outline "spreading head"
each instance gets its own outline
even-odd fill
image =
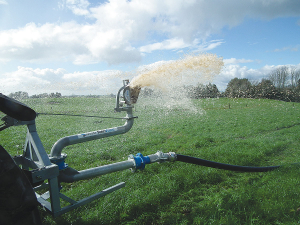
[[[133,87],[129,86],[130,90],[130,95],[131,103],[134,104],[136,103],[140,92],[141,88],[140,86],[135,86]]]
[[[129,105],[134,104],[136,103],[140,92],[141,88],[140,86],[131,86],[129,82],[129,80],[123,80],[124,88],[123,94],[125,102]]]

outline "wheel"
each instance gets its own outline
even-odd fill
[[[38,225],[42,224],[42,222],[37,208],[38,204],[35,194],[31,185],[29,181],[20,168],[16,165],[14,161],[7,151],[0,145],[0,218],[1,224],[14,225],[30,225]]]

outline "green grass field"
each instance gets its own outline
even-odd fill
[[[63,184],[62,192],[76,201],[123,181],[127,182],[126,187],[54,219],[41,208],[41,214],[45,225],[60,224],[86,225],[97,224],[298,224],[300,220],[300,197],[299,164],[292,164],[299,161],[300,135],[300,104],[280,101],[252,99],[211,99],[193,100],[193,104],[201,113],[195,113],[185,108],[173,108],[155,107],[151,100],[140,98],[133,115],[138,116],[132,129],[126,134],[66,147],[63,152],[68,154],[66,161],[71,167],[80,170],[126,160],[128,155],[140,152],[144,155],[154,154],[158,151],[168,152],[172,151],[181,154],[224,163],[246,166],[260,166],[283,165],[278,170],[262,173],[246,173],[227,171],[179,162],[147,165],[145,170],[136,172],[124,171],[106,175],[101,177],[69,184]],[[65,136],[122,125],[125,121],[94,118],[39,115],[36,120],[37,130],[48,154],[54,142]],[[29,99],[24,102],[38,112],[80,114],[121,117],[125,114],[113,112],[115,100],[111,98],[60,98],[56,99]],[[22,154],[26,133],[26,126],[9,128],[0,133],[1,145],[13,155]]]

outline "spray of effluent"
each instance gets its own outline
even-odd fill
[[[198,55],[187,55],[182,59],[177,60],[157,65],[152,68],[142,72],[135,77],[134,77],[129,86],[133,89],[142,88],[148,88],[154,91],[152,95],[142,99],[139,99],[138,104],[143,106],[149,105],[153,108],[160,108],[170,112],[175,109],[182,110],[186,112],[197,113],[202,113],[202,111],[195,107],[188,95],[186,86],[194,86],[200,83],[206,84],[204,83],[212,82],[214,77],[220,73],[224,65],[222,57],[219,57],[214,54],[203,53]]]

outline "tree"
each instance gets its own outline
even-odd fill
[[[18,100],[25,99],[29,98],[29,96],[27,92],[17,91],[19,92],[11,93],[9,94],[8,97],[13,98]]]
[[[235,79],[230,80],[225,91],[225,96],[233,98],[244,98],[251,97],[252,95],[252,86],[251,82],[247,79],[245,78],[241,79],[237,78],[233,78]]]
[[[273,82],[274,86],[280,89],[283,89],[286,85],[289,78],[289,68],[286,66],[282,66],[280,67],[279,67],[270,72],[269,76],[268,76],[270,81],[271,80]]]
[[[61,93],[55,92],[57,93],[50,93],[49,96],[51,98],[60,98],[61,97]]]
[[[194,89],[194,97],[197,99],[201,98],[205,98],[205,94],[206,88],[204,84],[198,83],[198,84]]]
[[[188,98],[194,98],[192,99],[196,98],[196,87],[192,85],[183,85],[183,89],[185,92]]]
[[[188,97],[193,98],[199,99],[200,98],[215,98],[221,95],[216,85],[214,84],[208,83],[210,84],[205,85],[201,83],[198,83],[198,85],[196,87],[191,85],[187,86],[184,86],[183,88],[186,92]]]
[[[267,79],[262,79],[262,81],[256,85],[255,84],[254,91],[254,96],[257,98],[262,98],[275,99],[279,97],[279,92],[275,86],[274,86],[272,81]]]
[[[206,85],[206,89],[207,97],[211,98],[215,98],[219,96],[220,94],[220,93],[216,85],[214,84],[208,83],[210,84]]]
[[[292,88],[296,88],[298,86],[298,82],[300,78],[300,69],[298,69],[294,66],[292,67],[290,67],[291,83]]]

